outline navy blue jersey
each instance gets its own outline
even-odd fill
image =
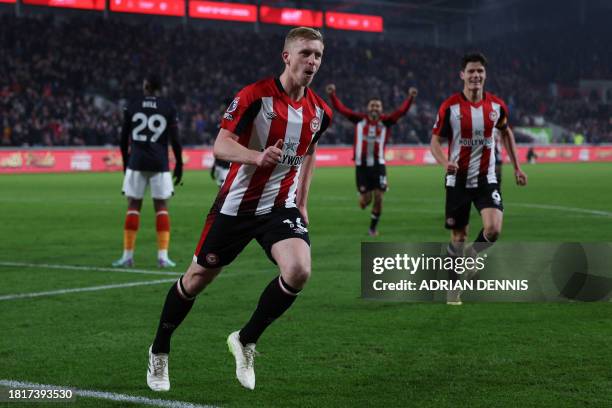
[[[129,102],[124,111],[124,120],[121,138],[121,148],[125,165],[132,170],[162,172],[169,171],[168,146],[171,142],[173,146],[178,145],[177,118],[176,108],[168,99],[154,96],[145,96]]]

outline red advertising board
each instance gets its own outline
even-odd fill
[[[114,12],[140,13],[145,14],[152,14],[174,16],[185,16],[185,4],[184,0],[110,0],[110,10]]]
[[[86,9],[95,10],[104,10],[105,6],[105,0],[23,0],[23,4],[33,5],[53,7],[68,8]]]
[[[16,3],[16,0],[0,0],[0,3]]]
[[[323,23],[323,12],[304,9],[282,8],[274,8],[266,6],[260,6],[260,21],[266,23],[295,26],[322,27]]]
[[[257,7],[254,5],[231,3],[203,1],[189,1],[189,16],[195,18],[213,19],[246,22],[257,22]]]
[[[0,174],[19,173],[89,172],[121,171],[123,166],[119,149],[51,149],[47,150],[19,149],[12,150],[0,150]],[[605,146],[549,146],[533,147],[538,156],[537,163],[562,162],[612,162],[612,145]],[[386,161],[388,165],[425,165],[436,163],[428,147],[420,146],[410,147],[406,146],[388,147],[386,154]],[[317,167],[353,166],[353,152],[351,147],[322,147],[317,149]],[[195,149],[187,148],[182,151],[185,169],[197,170],[208,169],[214,161],[211,149]],[[528,147],[520,146],[518,150],[518,158],[525,163]]]
[[[383,20],[382,16],[368,15],[331,12],[325,12],[325,22],[327,27],[336,29],[360,31],[375,32],[383,32]]]

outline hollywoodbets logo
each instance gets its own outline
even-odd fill
[[[304,160],[305,156],[300,156],[296,155],[299,143],[300,142],[294,141],[286,141],[283,146],[284,153],[280,160],[279,164],[289,166],[297,166],[301,165]]]
[[[279,163],[280,165],[293,166],[297,166],[301,165],[304,160],[305,156],[300,156],[284,154],[283,155]]]

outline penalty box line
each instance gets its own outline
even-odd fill
[[[126,268],[94,267],[92,266],[65,265],[61,264],[44,264],[28,263],[4,261],[0,261],[0,266],[13,267],[41,268],[48,269],[76,270],[87,271],[115,272],[122,273],[144,274],[168,276],[179,276],[183,273],[175,272],[169,272],[140,269]]]
[[[87,292],[99,291],[120,288],[152,285],[164,283],[174,282],[177,280],[173,278],[171,279],[166,279],[147,281],[133,282],[118,284],[102,285],[89,287],[66,289],[62,289],[50,291],[4,295],[0,296],[0,301],[39,297],[58,295],[70,293]]]
[[[219,408],[211,405],[202,405],[186,402],[174,400],[154,399],[145,397],[122,394],[92,390],[84,390],[72,388],[68,386],[61,386],[18,381],[2,379],[0,379],[0,386],[12,388],[49,389],[60,389],[65,390],[70,389],[76,395],[81,397],[99,399],[121,402],[125,402],[151,406],[169,408]]]
[[[149,281],[130,282],[128,283],[103,285],[90,287],[63,289],[48,291],[28,293],[0,295],[0,301],[58,295],[70,293],[99,291],[104,290],[119,288],[141,286],[158,284],[172,282],[176,281],[176,277],[171,279],[164,279]],[[183,273],[145,270],[122,268],[116,268],[94,267],[70,265],[44,264],[25,263],[4,261],[0,261],[0,266],[13,267],[23,267],[70,270],[96,271],[145,274],[152,274],[178,277]],[[239,274],[221,274],[220,277],[231,277],[238,276],[242,277],[255,275],[253,273]]]

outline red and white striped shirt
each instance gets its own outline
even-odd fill
[[[479,183],[498,183],[495,173],[495,145],[494,128],[503,129],[508,126],[508,110],[504,101],[491,93],[485,92],[481,101],[477,103],[472,103],[461,93],[456,93],[444,101],[441,106],[433,130],[433,134],[448,139],[448,161],[459,163],[457,173],[446,175],[446,186],[455,187],[459,179],[461,183],[465,180],[465,187],[470,188],[478,187]]]
[[[390,136],[390,127],[396,123],[401,117],[407,113],[414,98],[408,97],[396,111],[388,115],[382,115],[376,120],[370,120],[366,113],[355,112],[345,106],[333,92],[330,98],[335,109],[352,122],[355,123],[354,150],[354,159],[357,166],[373,166],[379,164],[385,164],[385,152],[386,144]]]
[[[283,207],[287,208],[296,207],[295,201],[301,165],[310,146],[315,144],[331,121],[332,111],[323,100],[310,89],[306,87],[304,97],[297,102],[292,100],[283,89],[279,79],[269,78],[247,86],[240,91],[225,112],[221,122],[221,127],[239,136],[238,143],[250,149],[260,151],[275,144],[279,139],[283,141],[283,154],[279,164],[263,168],[252,165],[232,163],[225,181],[221,188],[211,211],[229,215],[258,215],[268,213],[274,208]]]

